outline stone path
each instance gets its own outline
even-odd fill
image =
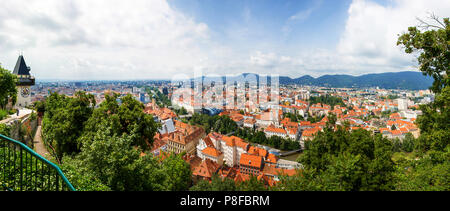
[[[47,150],[43,142],[41,135],[41,127],[40,124],[37,128],[35,136],[33,141],[35,150],[37,153],[47,159],[51,157],[50,153]]]

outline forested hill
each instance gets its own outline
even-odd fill
[[[280,77],[280,84],[289,84],[312,85],[318,86],[341,87],[357,87],[361,88],[368,87],[377,87],[385,89],[399,89],[420,90],[427,89],[431,86],[433,82],[433,78],[425,76],[420,72],[405,71],[407,72],[386,73],[374,74],[368,74],[359,76],[343,75],[326,75],[316,78],[314,78],[308,75],[298,78],[292,79],[288,77]]]
[[[393,89],[416,90],[424,90],[429,88],[433,82],[433,77],[425,76],[420,72],[407,71],[403,72],[395,72],[372,74],[368,74],[359,76],[343,75],[325,75],[317,78],[307,75],[293,79],[286,76],[279,76],[279,84],[287,84],[310,85],[327,87],[346,88],[350,88],[352,87],[359,88],[378,87],[382,89]],[[210,77],[204,76],[201,78],[204,83],[208,83],[212,81],[228,81],[232,83],[235,81],[251,81],[255,82],[264,76],[252,73],[245,73],[232,77]],[[265,81],[270,81],[270,77],[264,80]],[[199,78],[190,80],[198,80]]]

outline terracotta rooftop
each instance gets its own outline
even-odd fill
[[[193,173],[193,175],[207,178],[211,178],[214,173],[216,173],[219,168],[219,164],[216,163],[208,159],[206,159],[202,161],[198,167],[194,168]]]
[[[285,130],[282,128],[278,128],[272,125],[269,125],[265,130],[265,132],[270,132],[275,133],[286,134],[286,130]]]
[[[233,147],[236,146],[242,148],[246,150],[249,145],[248,143],[247,143],[242,139],[238,137],[234,136],[228,137],[230,136],[223,136],[222,139],[227,144],[225,145]]]
[[[249,166],[259,168],[261,168],[262,164],[262,158],[261,156],[246,154],[242,154],[240,160],[240,165]]]
[[[216,149],[212,147],[206,147],[203,151],[202,149],[202,153],[203,153],[210,156],[215,157],[219,157],[222,153]]]
[[[265,158],[268,154],[267,150],[265,150],[265,149],[253,146],[250,146],[249,150],[248,151],[249,154],[254,155],[260,156]]]

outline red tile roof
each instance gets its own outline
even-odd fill
[[[219,157],[222,153],[216,149],[212,147],[206,147],[203,151],[202,149],[202,153],[203,153],[210,156],[215,157]]]
[[[219,164],[216,163],[208,159],[206,159],[202,161],[200,165],[193,170],[193,175],[198,176],[200,176],[206,178],[211,178],[214,173],[216,173],[219,168]]]
[[[229,136],[224,136],[223,135],[222,140],[224,140],[227,146],[231,146],[232,147],[236,146],[242,148],[246,150],[249,144],[247,143],[242,139],[238,137],[234,136],[228,137]]]
[[[242,154],[240,160],[240,165],[249,166],[259,168],[261,168],[262,164],[262,160],[263,161],[261,156],[252,155],[248,154]]]
[[[285,130],[282,128],[276,128],[275,126],[271,125],[269,125],[265,130],[265,132],[269,132],[282,134],[286,134],[286,130]]]
[[[305,129],[302,134],[302,136],[310,137],[313,136],[321,130],[320,128],[316,127],[315,128]]]
[[[248,154],[255,155],[263,157],[266,157],[268,153],[265,149],[253,146],[250,146],[249,151],[248,149]]]

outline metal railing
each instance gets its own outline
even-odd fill
[[[11,191],[75,191],[75,189],[65,176],[59,167],[46,159],[22,143],[0,134],[0,188]]]

